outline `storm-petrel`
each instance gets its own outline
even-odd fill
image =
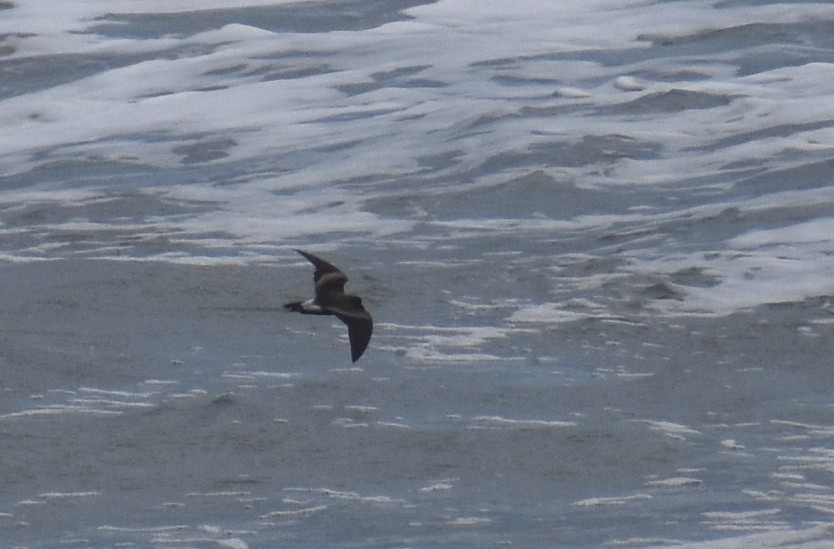
[[[293,248],[297,252],[311,262],[315,267],[314,277],[315,289],[314,298],[303,302],[299,301],[288,303],[284,305],[288,310],[304,314],[325,315],[334,315],[347,325],[351,349],[352,362],[356,362],[362,355],[366,349],[371,338],[373,327],[372,317],[364,308],[361,299],[357,296],[344,293],[344,286],[349,278],[335,266],[328,262],[308,252]]]

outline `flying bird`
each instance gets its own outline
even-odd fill
[[[351,349],[352,362],[356,362],[365,351],[372,336],[373,324],[371,316],[363,307],[361,299],[357,296],[344,293],[344,286],[349,278],[335,266],[328,262],[308,252],[293,248],[298,253],[308,260],[315,266],[314,279],[315,289],[313,298],[303,302],[299,301],[287,303],[283,306],[291,311],[304,314],[325,315],[334,315],[347,325]]]

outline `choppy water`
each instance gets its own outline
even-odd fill
[[[604,1],[426,2],[90,1],[0,1],[0,388],[0,545],[11,547],[687,547],[827,547],[834,538],[834,406],[831,377],[834,276],[834,3]],[[333,319],[284,314],[280,305],[311,292],[311,269],[290,247],[309,249],[342,267],[374,316],[377,328],[366,356],[351,365],[345,328]]]

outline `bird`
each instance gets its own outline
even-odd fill
[[[347,325],[351,351],[352,362],[356,362],[364,353],[372,336],[373,328],[372,316],[363,308],[361,297],[344,293],[344,286],[348,279],[346,275],[338,268],[332,264],[312,254],[299,249],[292,248],[315,266],[314,279],[314,296],[311,300],[286,303],[284,307],[290,311],[303,314],[324,315],[333,315]]]

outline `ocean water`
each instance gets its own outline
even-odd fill
[[[299,548],[556,547],[821,548],[834,544],[834,64],[834,4],[824,2],[609,0],[425,1],[136,0],[0,1],[0,449],[0,547]],[[280,304],[310,296],[313,270],[292,248],[308,249],[341,267],[375,318],[375,334],[362,360],[351,364],[346,330],[336,319],[286,314]]]

